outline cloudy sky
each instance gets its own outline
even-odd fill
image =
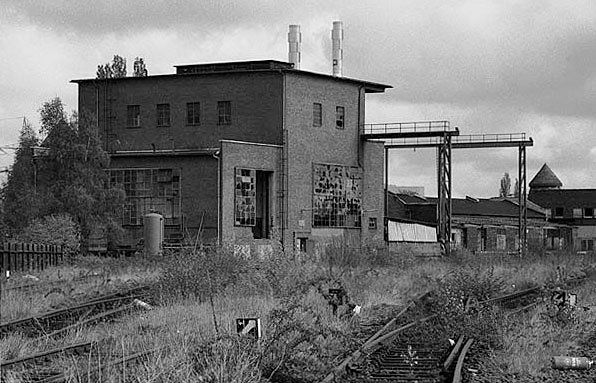
[[[38,127],[40,105],[58,95],[70,109],[76,109],[77,87],[69,80],[94,77],[97,64],[110,61],[115,53],[127,58],[130,72],[135,56],[144,57],[150,75],[173,73],[176,64],[262,59],[287,60],[287,32],[289,23],[302,25],[302,69],[330,74],[331,49],[330,32],[334,19],[344,22],[344,76],[389,84],[395,87],[382,94],[367,97],[366,123],[430,120],[448,120],[464,134],[524,132],[533,138],[535,145],[527,150],[528,182],[546,161],[567,188],[596,187],[596,2],[592,0],[521,0],[517,1],[453,0],[382,0],[291,1],[283,0],[158,0],[148,1],[100,0],[92,1],[70,0],[37,1],[3,0],[0,11],[0,147],[17,143],[23,115]],[[457,150],[453,152],[453,196],[496,196],[500,178],[506,172],[517,176],[517,149]],[[391,151],[390,160],[390,183],[425,186],[428,195],[436,194],[435,151],[428,149]],[[0,166],[10,165],[12,157],[8,154],[0,155]]]

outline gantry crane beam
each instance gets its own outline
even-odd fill
[[[449,255],[451,247],[451,208],[452,204],[451,197],[451,138],[460,134],[458,128],[451,129],[449,121],[426,121],[422,122],[409,122],[374,124],[366,124],[360,127],[360,139],[377,141],[419,139],[436,139],[439,143],[437,153],[438,209],[438,215],[437,236],[445,253]],[[391,147],[385,145],[385,199],[384,203],[385,231],[388,226],[388,177],[389,171],[388,152]],[[386,239],[389,233],[385,232]]]
[[[388,149],[421,148],[437,148],[438,216],[437,234],[440,242],[445,244],[445,250],[449,253],[450,243],[451,221],[451,149],[460,149],[518,147],[518,202],[519,208],[518,227],[519,251],[521,255],[525,255],[527,248],[527,202],[526,147],[534,145],[531,137],[526,138],[525,133],[485,134],[459,135],[459,129],[450,130],[448,121],[430,121],[432,122],[414,123],[376,124],[366,125],[361,130],[361,137],[365,139],[384,142],[386,159],[386,172],[388,173]],[[385,178],[386,190],[388,185],[388,174]],[[385,205],[385,213],[387,216],[387,195]]]
[[[461,135],[451,136],[451,143],[453,149],[462,149],[510,147],[533,146],[533,142],[532,138],[526,138],[525,133],[510,133],[506,134],[483,134]],[[394,148],[412,148],[439,147],[444,143],[442,137],[425,137],[417,138],[401,137],[383,140],[385,143],[385,147]]]

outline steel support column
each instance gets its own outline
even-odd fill
[[[527,251],[527,196],[526,173],[526,149],[525,145],[520,145],[519,148],[518,175],[518,191],[519,214],[518,227],[519,249],[518,249],[520,256],[525,256]]]
[[[437,157],[438,161],[437,165],[438,177],[437,175],[438,189],[438,199],[437,214],[438,218],[437,227],[437,234],[439,242],[445,247],[441,250],[447,255],[450,255],[451,245],[451,221],[452,201],[451,192],[452,188],[451,165],[451,151],[452,147],[450,135],[446,134],[443,138],[441,145],[437,149]]]
[[[384,199],[384,213],[383,217],[384,229],[384,238],[386,242],[389,240],[388,233],[388,192],[388,188],[389,166],[389,148],[385,146],[384,151],[385,168],[384,181],[384,192],[385,190]]]

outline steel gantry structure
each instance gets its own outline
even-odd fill
[[[452,184],[451,167],[451,149],[518,147],[518,204],[519,208],[518,225],[519,251],[520,255],[525,255],[527,248],[527,188],[526,165],[526,147],[533,146],[533,140],[524,133],[496,134],[482,134],[460,135],[458,128],[450,129],[448,121],[435,121],[422,123],[403,123],[406,127],[411,125],[418,126],[427,124],[429,130],[424,134],[406,134],[390,136],[386,133],[380,133],[385,127],[396,124],[377,124],[365,125],[363,138],[380,141],[384,141],[385,151],[385,217],[387,217],[388,158],[388,150],[399,148],[437,148],[438,215],[437,232],[439,241],[445,244],[445,251],[449,253],[451,245],[451,188]],[[430,134],[430,130],[434,130],[434,134]],[[440,130],[442,124],[442,135]]]
[[[452,137],[460,135],[457,127],[452,129],[448,121],[424,121],[422,122],[410,122],[375,124],[364,124],[360,134],[362,139],[381,141],[385,141],[385,185],[384,216],[385,238],[387,240],[388,214],[388,181],[389,167],[388,158],[389,150],[401,147],[390,143],[392,142],[426,140],[437,143],[437,170],[438,197],[437,216],[437,238],[444,247],[444,251],[448,254],[450,250],[451,232],[451,192],[452,188],[451,175],[451,159]]]

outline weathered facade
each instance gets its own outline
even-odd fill
[[[563,184],[549,167],[545,163],[530,183],[529,200],[545,208],[549,222],[558,226],[562,225],[574,228],[572,237],[562,243],[561,246],[570,247],[576,251],[591,252],[595,250],[594,245],[596,241],[596,189],[562,189]],[[555,241],[560,241],[557,227],[553,227],[550,236]]]
[[[519,246],[518,227],[519,208],[516,199],[504,198],[480,199],[468,197],[452,199],[452,223],[451,240],[453,248],[466,249],[473,252],[517,252]],[[437,225],[436,213],[437,207],[437,198],[430,198],[417,195],[393,193],[390,192],[388,201],[389,211],[389,218],[404,222],[411,222],[426,225]],[[527,227],[529,245],[545,246],[545,232],[549,228],[543,208],[529,202]]]
[[[384,92],[388,85],[297,70],[287,63],[268,60],[257,61],[177,66],[176,74],[101,80],[75,80],[79,87],[79,111],[95,113],[104,146],[111,158],[110,171],[112,182],[124,185],[127,195],[127,204],[123,212],[123,224],[129,234],[129,243],[138,239],[142,232],[142,216],[153,209],[165,216],[166,237],[175,238],[199,233],[205,241],[233,243],[272,238],[280,239],[284,245],[298,246],[304,249],[320,240],[339,235],[357,242],[383,238],[383,155],[382,144],[361,140],[359,128],[365,121],[365,94]]]

